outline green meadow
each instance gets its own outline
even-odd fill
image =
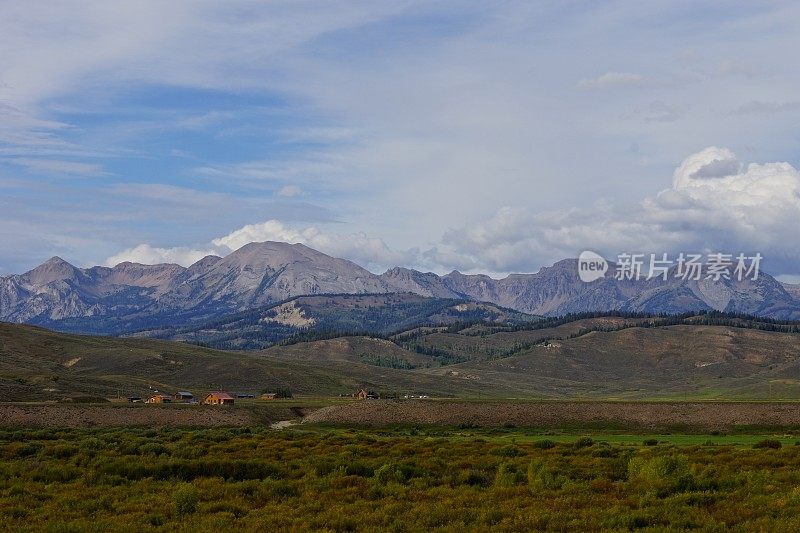
[[[6,531],[188,531],[207,530],[346,531],[567,530],[698,529],[715,531],[800,530],[800,434],[759,432],[726,434],[634,434],[627,432],[540,431],[513,427],[493,429],[445,427],[357,429],[305,425],[281,431],[258,427],[193,429],[106,428],[102,429],[5,429],[0,432],[0,529]]]

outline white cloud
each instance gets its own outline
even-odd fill
[[[785,113],[800,110],[800,102],[767,102],[753,100],[743,104],[734,110],[733,114],[743,115],[760,114],[768,114]]]
[[[391,250],[381,238],[371,237],[361,231],[344,235],[332,233],[318,233],[305,243],[310,246],[337,257],[344,257],[373,270],[382,270],[399,265],[415,265],[418,261],[419,250],[415,248],[403,251]]]
[[[308,227],[299,229],[288,226],[277,220],[269,220],[262,223],[248,225],[212,241],[213,245],[229,250],[235,250],[251,242],[276,241],[304,244],[333,256],[350,259],[368,268],[386,268],[400,264],[412,264],[417,262],[418,250],[398,251],[391,250],[382,239],[369,236],[362,232],[346,234],[322,231],[314,227]]]
[[[229,250],[235,250],[251,242],[276,241],[294,243],[303,243],[307,242],[309,238],[313,238],[318,232],[315,228],[307,228],[303,230],[296,230],[286,226],[278,220],[269,220],[262,223],[247,225],[224,236],[212,240],[212,244],[219,247],[223,247]]]
[[[738,148],[750,147],[773,160],[795,155],[797,115],[769,102],[792,102],[800,89],[798,69],[785,68],[800,43],[800,34],[789,22],[798,19],[800,5],[764,2],[753,8],[717,3],[699,13],[678,3],[617,2],[598,9],[573,3],[505,2],[486,4],[363,1],[227,3],[144,0],[127,4],[82,0],[60,4],[4,2],[0,29],[0,155],[68,160],[79,150],[132,149],[142,164],[116,159],[112,167],[121,181],[151,183],[158,176],[179,186],[196,179],[191,167],[203,167],[202,188],[232,193],[247,186],[248,199],[271,197],[287,182],[303,188],[318,203],[336,210],[326,218],[345,221],[336,229],[349,236],[364,228],[399,249],[436,244],[446,229],[490,219],[500,206],[587,206],[604,195],[632,205],[657,189],[669,166],[695,147],[713,142]],[[153,191],[153,198],[128,196],[125,211],[109,206],[105,196],[87,187],[63,214],[79,205],[90,215],[106,209],[116,214],[134,212],[99,229],[93,221],[73,231],[82,236],[104,231],[106,243],[202,242],[215,233],[212,224],[230,229],[267,218],[320,224],[305,212],[252,207],[244,213],[242,198],[220,197],[217,203],[181,201],[181,191]],[[186,121],[164,112],[157,121],[218,135],[222,116],[212,105],[218,95],[239,110],[266,105],[273,113],[257,120],[262,131],[234,151],[206,150],[189,135],[179,147],[144,133],[131,134],[143,112],[178,108],[197,118]],[[60,191],[0,198],[0,211],[8,212],[23,199],[49,207],[64,202]],[[479,265],[440,246],[432,256],[449,265]],[[570,224],[559,215],[541,215],[536,221],[555,235],[566,234],[555,224]],[[80,261],[110,255],[108,249],[89,246],[71,251]],[[493,262],[537,268],[531,259],[512,261],[512,242]],[[179,149],[196,158],[162,164],[164,152]],[[8,238],[0,242],[4,264],[19,254]],[[683,206],[687,196],[674,192],[658,199]],[[30,228],[40,214],[19,211],[18,219]],[[732,115],[744,96],[762,104],[741,106],[748,116]],[[232,117],[230,127],[253,126]],[[630,109],[638,120],[619,120]],[[618,231],[634,238],[628,224]],[[34,230],[23,230],[34,243]],[[582,231],[592,232],[591,219]],[[675,239],[687,231],[677,227]]]
[[[124,261],[152,264],[168,262],[187,266],[208,255],[226,255],[252,242],[273,241],[304,244],[335,257],[350,259],[367,268],[382,270],[396,265],[415,264],[420,252],[416,249],[404,251],[391,250],[381,238],[371,237],[362,232],[347,234],[324,232],[314,227],[295,228],[273,219],[261,223],[246,225],[224,236],[213,239],[206,249],[195,249],[187,247],[161,248],[143,244],[125,250],[108,258],[104,264],[112,266]]]
[[[165,248],[153,247],[147,244],[141,244],[139,245],[122,251],[108,258],[105,262],[105,266],[114,266],[123,262],[129,262],[145,264],[151,264],[172,263],[184,266],[188,266],[209,255],[213,255],[217,252],[211,249],[207,250],[200,250],[183,247]]]
[[[588,209],[554,212],[533,213],[526,209],[502,208],[490,219],[447,232],[443,244],[465,262],[472,261],[480,268],[502,271],[526,270],[567,257],[574,257],[583,249],[601,250],[612,257],[619,253],[708,252],[761,253],[774,274],[795,274],[800,260],[800,242],[796,237],[796,229],[800,216],[800,172],[788,163],[774,163],[742,165],[729,149],[710,147],[686,158],[674,173],[672,187],[631,207],[599,205]]]
[[[24,158],[13,158],[5,160],[13,164],[24,167],[39,174],[56,175],[71,175],[89,177],[98,177],[110,175],[101,165],[96,164],[73,161],[46,159]]]
[[[285,197],[294,197],[302,194],[302,190],[299,186],[293,185],[285,185],[276,193],[280,196]]]
[[[440,271],[452,269],[496,273],[536,271],[540,266],[576,255],[584,249],[598,250],[612,257],[619,253],[658,253],[697,252],[762,253],[775,274],[796,275],[796,265],[800,260],[800,244],[795,235],[797,222],[800,218],[800,172],[787,163],[775,163],[742,165],[734,153],[725,148],[709,147],[686,158],[675,171],[671,187],[628,207],[599,203],[589,208],[536,212],[526,208],[503,207],[485,220],[448,231],[439,244],[423,253],[419,249],[393,250],[381,239],[362,232],[344,233],[324,231],[314,226],[294,227],[275,219],[245,226],[213,240],[206,249],[176,248],[157,248],[143,244],[108,258],[107,264],[128,260],[139,262],[174,262],[187,265],[211,253],[225,255],[251,242],[274,241],[305,244],[330,255],[350,259],[376,271],[396,265],[416,266],[424,264]]]
[[[640,74],[624,72],[617,72],[609,71],[595,78],[585,79],[581,80],[578,84],[579,87],[587,89],[597,89],[615,86],[635,86],[645,84],[649,82],[648,78]]]
[[[647,123],[662,122],[670,122],[681,118],[685,111],[682,106],[666,103],[657,99],[643,106],[638,107],[631,112],[623,114],[621,118],[639,118]]]

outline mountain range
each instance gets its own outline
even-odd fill
[[[555,316],[571,313],[616,310],[652,313],[677,313],[706,310],[741,313],[785,320],[800,320],[800,288],[783,284],[763,272],[757,280],[689,281],[673,278],[644,281],[616,281],[611,267],[604,278],[586,284],[579,279],[576,259],[566,259],[532,274],[513,274],[501,279],[455,272],[442,276],[399,267],[377,275],[347,260],[332,257],[301,244],[265,242],[248,244],[224,257],[208,256],[187,268],[173,264],[145,265],[127,262],[111,267],[77,268],[56,256],[25,274],[0,277],[0,320],[40,325],[63,331],[118,335],[170,325],[193,327],[237,313],[279,303],[302,295],[410,293],[425,297],[484,302],[529,314]]]

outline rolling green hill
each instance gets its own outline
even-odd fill
[[[384,340],[359,337],[287,347],[285,352],[232,352],[215,350],[177,342],[146,339],[127,339],[64,334],[37,327],[0,322],[0,401],[35,401],[56,400],[87,395],[109,397],[147,394],[153,388],[171,394],[178,390],[188,390],[198,394],[212,390],[255,393],[285,387],[300,395],[332,395],[349,394],[363,386],[386,392],[395,391],[448,395],[480,395],[479,386],[464,386],[456,379],[424,374],[391,366],[376,366],[393,357],[405,357],[420,364],[425,357],[404,350]]]
[[[800,336],[796,325],[754,321],[744,318],[695,316],[677,317],[596,316],[571,319],[549,320],[518,326],[500,326],[482,322],[469,326],[415,328],[386,338],[347,336],[276,345],[261,351],[221,351],[173,341],[92,337],[57,333],[35,327],[0,323],[0,393],[4,400],[56,400],[79,395],[143,395],[153,388],[168,392],[186,388],[198,394],[213,389],[255,393],[286,386],[297,394],[339,396],[364,386],[386,393],[473,398],[668,399],[797,399],[800,395]]]

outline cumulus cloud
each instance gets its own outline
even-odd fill
[[[212,241],[212,245],[232,251],[251,242],[276,241],[305,244],[330,255],[350,259],[364,266],[384,268],[400,264],[407,264],[415,262],[418,250],[398,251],[390,249],[382,239],[370,236],[362,232],[343,234],[322,231],[314,227],[296,228],[288,226],[277,220],[269,220],[262,223],[248,225]]]
[[[350,259],[368,268],[380,270],[399,265],[413,265],[417,263],[419,252],[417,248],[406,250],[393,250],[380,238],[368,236],[365,232],[357,232],[346,235],[318,233],[305,244],[334,256]]]
[[[722,178],[726,176],[737,175],[741,169],[741,165],[734,153],[725,148],[709,147],[699,152],[691,155],[685,159],[674,173],[673,185],[674,189],[681,189],[696,186],[708,186],[699,180],[709,178]]]
[[[686,158],[674,173],[672,187],[628,208],[599,205],[590,209],[561,212],[533,213],[526,209],[503,208],[487,220],[447,232],[442,244],[463,263],[471,263],[496,271],[529,270],[565,257],[573,257],[583,249],[601,250],[612,257],[619,253],[709,252],[762,253],[773,274],[796,274],[796,266],[800,258],[800,243],[795,236],[800,214],[800,172],[786,162],[743,165],[731,151],[724,148],[710,147]]]
[[[247,225],[232,232],[227,235],[212,240],[213,245],[231,250],[235,250],[251,242],[276,241],[294,243],[304,243],[318,231],[313,228],[307,228],[303,230],[296,230],[286,226],[278,220],[269,220],[262,223]]]
[[[108,258],[105,262],[105,266],[114,266],[123,262],[129,262],[145,264],[151,264],[172,263],[184,266],[188,266],[209,255],[213,255],[217,252],[212,249],[203,250],[193,249],[186,247],[160,248],[151,246],[147,244],[140,244],[140,245],[124,250]]]
[[[112,266],[124,261],[128,261],[146,264],[173,263],[187,266],[208,255],[226,255],[252,242],[276,241],[291,243],[301,243],[333,256],[352,260],[365,267],[379,270],[397,265],[412,264],[416,262],[419,255],[419,249],[400,251],[390,249],[382,239],[359,232],[344,234],[322,231],[315,227],[295,228],[273,219],[261,223],[246,225],[226,235],[213,239],[207,247],[198,249],[187,247],[161,248],[143,244],[123,251],[107,259],[104,264]]]
[[[107,265],[127,260],[145,263],[168,262],[190,264],[210,253],[225,255],[251,242],[276,241],[304,244],[333,256],[347,258],[376,271],[395,265],[425,265],[440,271],[455,269],[471,272],[482,271],[493,273],[529,272],[587,249],[599,251],[611,258],[620,253],[666,253],[691,252],[762,253],[771,273],[786,276],[797,275],[796,265],[800,260],[800,244],[795,234],[800,215],[800,172],[788,163],[743,164],[729,148],[709,147],[686,158],[675,170],[670,187],[633,205],[619,206],[599,203],[591,208],[536,212],[526,208],[504,207],[484,220],[447,231],[437,245],[423,252],[418,249],[394,250],[381,239],[362,232],[340,233],[322,230],[314,226],[294,227],[275,219],[244,226],[211,241],[208,246],[199,248],[158,248],[145,244],[124,251],[108,259]]]

